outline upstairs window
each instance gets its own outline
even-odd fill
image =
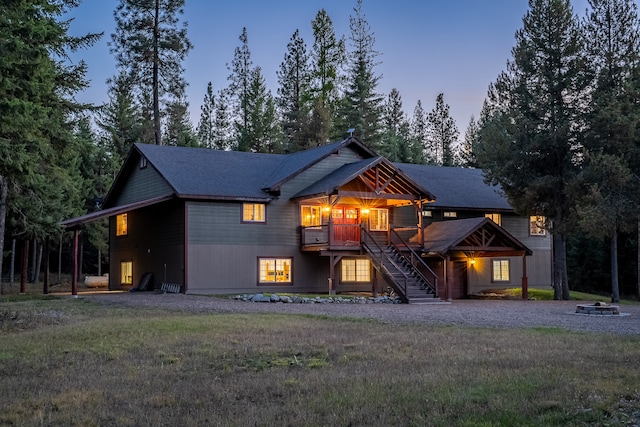
[[[501,226],[501,214],[497,213],[488,213],[484,215],[486,216],[485,217],[490,219],[495,223],[500,226]]]
[[[530,236],[546,236],[546,227],[545,229],[546,218],[543,216],[530,216]]]
[[[243,203],[243,213],[242,222],[258,222],[263,223],[266,221],[266,217],[265,213],[266,209],[265,204],[259,203]]]
[[[458,213],[450,211],[445,211],[443,214],[444,218],[456,218]]]
[[[126,236],[128,233],[128,218],[127,213],[125,213],[116,216],[116,236]]]
[[[375,208],[371,208],[369,214],[369,227],[370,231],[388,231],[389,227],[389,220],[388,209]]]
[[[301,225],[307,227],[314,227],[322,225],[322,206],[301,206]]]

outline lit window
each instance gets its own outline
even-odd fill
[[[321,206],[301,206],[301,224],[306,227],[320,226],[322,222],[322,210]]]
[[[117,215],[116,218],[116,236],[123,236],[127,235],[128,231],[128,218],[126,212],[125,214]]]
[[[132,276],[132,262],[130,261],[123,261],[125,262],[121,262],[121,284],[130,285],[133,283]]]
[[[530,235],[535,236],[542,236],[546,235],[546,230],[545,226],[546,218],[543,216],[530,216]]]
[[[455,218],[457,217],[457,213],[455,212],[444,212],[443,214],[444,218]]]
[[[343,210],[341,209],[333,209],[331,214],[333,219],[342,219],[343,217]]]
[[[432,211],[428,210],[424,210],[423,212],[422,210],[422,216],[425,217],[430,217],[428,218],[432,217]]]
[[[259,284],[290,284],[292,281],[291,275],[292,267],[292,258],[259,258]]]
[[[342,281],[347,282],[370,282],[370,262],[366,259],[343,259],[341,262],[341,270]]]
[[[243,222],[265,222],[265,204],[257,203],[243,203]]]
[[[496,224],[501,226],[501,214],[497,213],[489,213],[484,215],[486,216],[485,217],[490,219]]]
[[[510,281],[510,264],[509,260],[493,260],[493,273],[492,277],[494,282],[506,282]]]
[[[370,231],[388,231],[389,227],[388,209],[371,208],[369,215],[369,227]]]

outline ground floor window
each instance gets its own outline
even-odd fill
[[[493,264],[492,267],[493,271],[492,276],[494,282],[506,282],[510,281],[510,264],[509,260],[493,260]]]
[[[291,275],[292,269],[292,258],[259,258],[259,284],[288,284],[292,283],[292,279]]]
[[[342,267],[341,276],[343,282],[370,282],[370,262],[366,259],[344,259],[340,262]]]
[[[133,283],[132,276],[132,262],[130,261],[125,261],[121,262],[121,284],[130,285]]]

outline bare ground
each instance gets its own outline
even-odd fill
[[[470,300],[456,300],[451,303],[422,305],[390,304],[339,304],[333,303],[317,304],[298,304],[245,302],[215,297],[198,295],[113,292],[109,293],[81,294],[79,298],[107,305],[154,308],[202,313],[261,313],[306,314],[353,318],[368,318],[390,323],[401,323],[405,322],[444,325],[457,325],[502,328],[560,328],[577,332],[590,332],[625,335],[640,335],[640,305],[619,305],[621,316],[585,315],[575,313],[577,304],[590,302],[564,301]]]

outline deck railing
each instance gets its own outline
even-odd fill
[[[426,263],[419,254],[415,251],[414,247],[420,247],[419,242],[411,242],[412,239],[405,240],[398,231],[403,232],[407,231],[409,228],[401,228],[399,229],[391,228],[390,233],[390,245],[409,262],[413,265],[414,269],[421,275],[423,280],[433,291],[436,297],[438,294],[438,279],[436,274]]]

